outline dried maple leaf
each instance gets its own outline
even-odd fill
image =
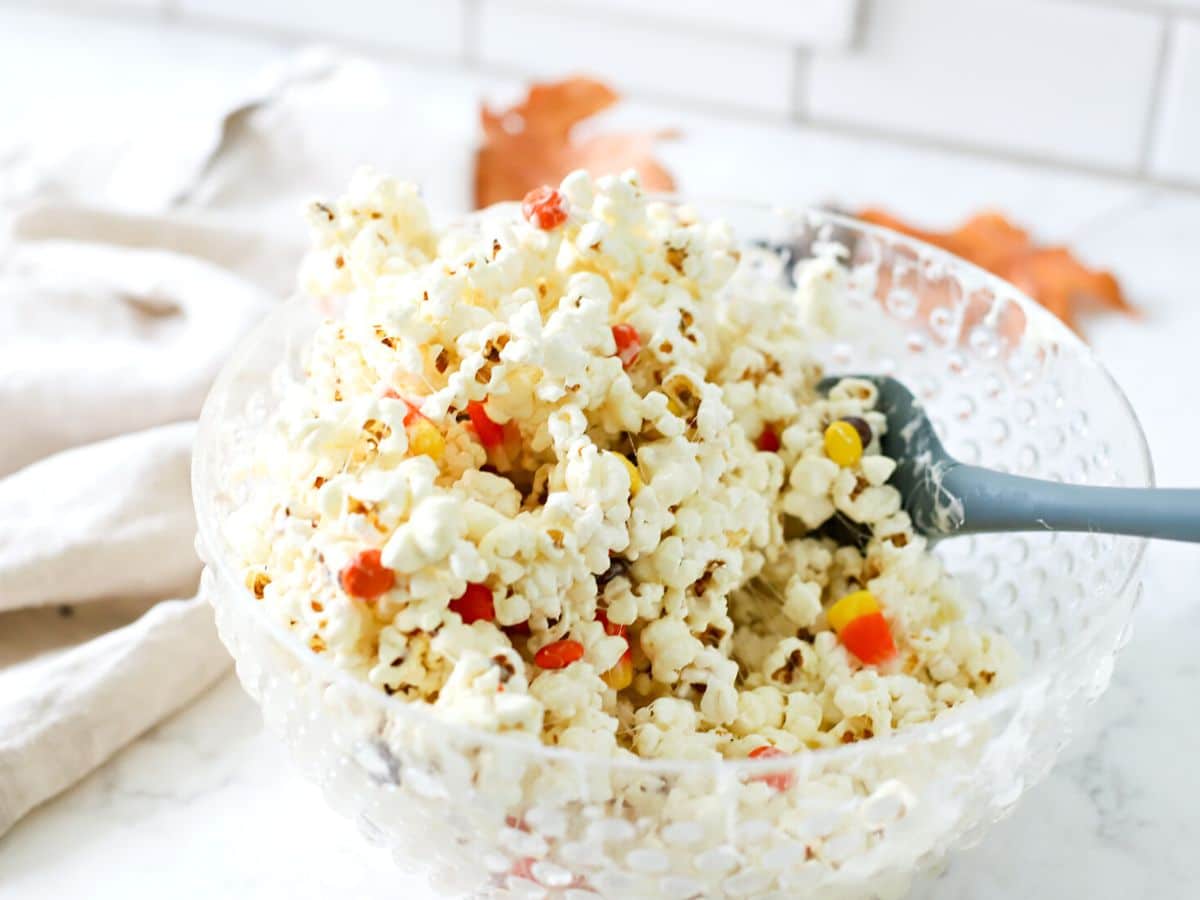
[[[1077,313],[1082,309],[1090,307],[1134,313],[1114,276],[1108,272],[1089,269],[1080,262],[1064,247],[1035,245],[1027,232],[997,213],[989,212],[974,215],[957,229],[945,233],[920,229],[881,210],[869,209],[859,214],[863,220],[890,228],[942,248],[980,266],[1020,288],[1074,329],[1078,330]]]
[[[496,112],[484,105],[480,111],[484,140],[476,156],[475,201],[479,208],[501,201],[521,199],[528,190],[544,184],[557,184],[568,172],[582,167],[598,175],[632,169],[638,170],[643,188],[654,191],[674,189],[674,183],[669,173],[653,157],[655,141],[672,136],[671,132],[604,134],[576,140],[572,135],[575,124],[613,105],[619,96],[605,84],[588,78],[577,77],[558,82],[532,85],[525,100],[509,109]]]

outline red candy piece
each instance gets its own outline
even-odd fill
[[[561,669],[582,658],[584,654],[584,646],[575,640],[564,639],[547,644],[535,653],[534,661],[537,666],[544,669]]]
[[[612,326],[612,333],[617,349],[617,355],[625,369],[629,369],[635,362],[640,352],[641,346],[640,336],[635,328],[627,323],[620,323]]]
[[[468,414],[478,437],[485,447],[490,448],[497,447],[504,443],[504,427],[490,419],[482,402],[476,401],[469,401],[467,408]]]
[[[794,777],[792,773],[786,772],[781,772],[765,775],[755,776],[751,779],[767,784],[780,792],[786,791],[794,785]],[[764,745],[753,750],[748,754],[748,758],[755,759],[769,759],[786,757],[790,755],[770,745]]]
[[[896,655],[897,649],[888,624],[880,611],[855,618],[843,627],[839,634],[839,638],[845,647],[866,665],[876,665],[885,662]]]
[[[531,857],[525,857],[514,862],[510,870],[510,874],[514,877],[528,880],[537,883],[537,880],[533,874],[532,867],[536,860]]]
[[[627,626],[610,622],[607,617],[605,612],[598,610],[596,613],[596,620],[602,624],[607,635],[612,636],[627,637]]]
[[[493,621],[495,617],[492,591],[485,585],[477,583],[469,583],[464,594],[450,602],[449,609],[459,614],[465,624],[471,624],[476,621]]]
[[[340,572],[340,583],[347,594],[362,599],[371,600],[390,590],[395,585],[395,573],[381,564],[381,551],[377,549],[368,549],[359,552]]]
[[[781,445],[779,436],[772,427],[766,426],[760,434],[756,442],[757,449],[766,452],[777,452]]]
[[[418,407],[408,400],[404,398],[396,391],[390,387],[385,387],[380,395],[385,398],[401,400],[408,409],[402,421],[404,426],[410,426],[418,417],[425,418],[418,410]]]
[[[547,186],[543,186],[529,191],[525,196],[522,203],[522,211],[526,219],[542,230],[552,230],[565,222],[568,216],[563,198],[559,192]]]
[[[410,426],[417,418],[427,418],[418,411],[418,407],[405,399],[404,402],[408,408],[402,422],[405,427]]]

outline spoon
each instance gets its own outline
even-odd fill
[[[890,483],[900,491],[904,506],[918,532],[931,538],[986,532],[1042,531],[1097,532],[1195,542],[1200,542],[1200,489],[1121,488],[1064,484],[1013,475],[961,463],[945,451],[919,400],[900,382],[888,376],[857,375],[826,377],[817,387],[826,392],[846,376],[871,381],[879,390],[877,410],[887,417],[887,430],[881,440],[883,453],[898,462]]]

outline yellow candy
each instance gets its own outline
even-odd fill
[[[870,591],[861,590],[849,594],[841,598],[828,609],[826,614],[830,625],[838,634],[852,621],[865,615],[879,612],[880,608],[876,599]]]
[[[862,457],[864,448],[858,430],[851,424],[843,420],[834,422],[825,429],[824,436],[824,447],[829,458],[840,466],[849,467],[856,465]]]
[[[625,466],[629,475],[630,483],[630,492],[631,496],[636,496],[640,490],[643,484],[640,474],[636,466],[625,456],[614,452],[614,454]]]
[[[436,462],[440,462],[444,454],[445,448],[445,438],[433,423],[423,418],[419,418],[409,426],[409,450],[412,455],[426,455]]]
[[[621,658],[616,665],[601,675],[602,680],[613,690],[619,691],[629,686],[633,682],[634,670],[631,654],[627,651]]]

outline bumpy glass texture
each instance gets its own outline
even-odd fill
[[[1090,703],[1106,689],[1138,595],[1142,540],[1099,535],[1016,534],[954,538],[938,544],[937,552],[970,589],[968,617],[1001,631],[1022,654],[1024,670],[1016,685],[892,736],[786,758],[719,762],[612,760],[457,727],[356,680],[309,651],[268,615],[242,583],[220,525],[253,486],[230,478],[274,408],[289,368],[297,375],[305,343],[318,321],[308,301],[287,302],[250,336],[215,385],[202,417],[194,470],[204,588],[243,685],[333,807],[354,818],[368,838],[390,849],[402,866],[427,871],[435,888],[448,895],[535,897],[898,897],[906,893],[913,874],[954,847],[970,844],[1048,771]],[[837,244],[851,276],[842,332],[818,350],[829,373],[893,373],[920,395],[950,452],[963,461],[1037,477],[1100,485],[1146,486],[1153,482],[1144,438],[1124,396],[1077,338],[1015,289],[935,249],[831,214],[700,203],[701,213],[728,219],[743,237],[779,250],[760,275],[788,279],[796,262]]]

